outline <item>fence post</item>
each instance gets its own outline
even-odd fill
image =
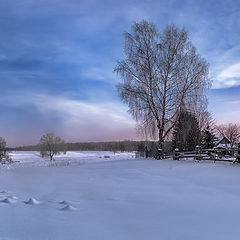
[[[201,147],[197,145],[195,149],[195,161],[200,162],[198,161],[202,160],[202,155],[201,154],[202,150],[201,152]]]
[[[173,160],[179,160],[180,159],[180,155],[179,150],[180,149],[176,148],[175,147]]]

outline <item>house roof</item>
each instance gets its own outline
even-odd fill
[[[227,137],[223,136],[218,136],[220,137],[216,137],[215,145],[218,146],[220,144],[230,144],[231,142]]]

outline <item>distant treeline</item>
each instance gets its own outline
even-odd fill
[[[88,142],[70,143],[66,143],[64,148],[68,151],[74,150],[77,151],[121,151],[134,151],[143,150],[147,145],[148,149],[153,148],[157,147],[157,142],[151,141],[115,141],[113,142]],[[32,145],[30,146],[22,146],[14,148],[9,149],[15,151],[40,151],[40,146],[38,145]]]

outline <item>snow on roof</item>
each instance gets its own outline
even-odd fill
[[[228,143],[232,142],[226,137],[224,136],[216,136],[215,145],[223,144],[221,142],[225,139],[227,142]]]

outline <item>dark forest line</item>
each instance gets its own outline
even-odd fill
[[[151,141],[113,141],[109,142],[85,142],[69,143],[65,143],[65,147],[66,151],[123,151],[137,151],[144,148],[146,146],[148,146],[148,148],[153,148],[157,146],[157,142]],[[21,146],[13,148],[8,149],[14,151],[40,151],[40,145],[32,145],[28,146]]]

